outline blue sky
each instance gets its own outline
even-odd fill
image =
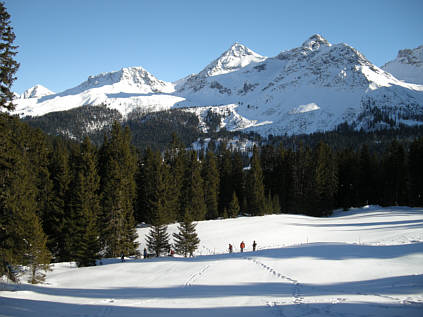
[[[214,0],[210,1],[202,0],[71,0],[66,1],[50,0],[5,0],[5,5],[11,16],[11,24],[16,35],[15,43],[19,46],[17,58],[21,65],[12,90],[19,93],[39,83],[56,92],[76,86],[89,76],[130,66],[142,66],[161,80],[174,81],[192,73],[198,72],[227,49],[235,42],[240,42],[259,54],[266,56],[275,56],[281,51],[300,46],[311,35],[318,33],[332,43],[345,42],[362,52],[370,61],[379,66],[396,57],[399,49],[416,47],[423,44],[423,0],[353,0],[349,1],[337,0],[293,0],[289,1],[275,0]]]

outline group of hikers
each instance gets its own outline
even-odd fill
[[[245,248],[245,244],[243,240],[240,244],[240,251],[242,254]],[[257,244],[255,240],[254,240],[252,245],[253,249],[253,251],[256,251],[256,248]],[[229,244],[229,253],[232,253],[233,252],[233,248],[232,244]]]
[[[147,250],[148,249],[144,248],[143,253],[144,260],[145,259],[149,257],[154,256],[154,254],[148,254]],[[245,244],[243,240],[240,244],[240,251],[242,254],[245,248]],[[253,251],[256,251],[257,244],[255,240],[254,239],[252,246]],[[173,257],[174,255],[174,251],[171,249],[170,248],[168,255]],[[233,248],[232,244],[229,244],[229,253],[231,253],[233,252]],[[121,261],[124,262],[125,260],[125,258],[124,253],[121,253]]]

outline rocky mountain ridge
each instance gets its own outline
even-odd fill
[[[200,72],[173,83],[161,81],[141,67],[132,67],[93,76],[78,86],[59,93],[35,98],[14,100],[17,105],[15,113],[21,116],[38,116],[55,111],[62,111],[82,106],[102,105],[119,111],[125,119],[132,111],[147,113],[175,108],[182,108],[197,115],[201,124],[206,112],[216,113],[222,118],[218,129],[225,128],[231,130],[255,131],[263,135],[297,134],[331,130],[346,121],[358,128],[370,129],[401,124],[421,124],[423,117],[423,86],[405,82],[373,64],[361,53],[345,43],[332,44],[317,33],[306,40],[301,46],[281,53],[274,57],[261,56],[237,42]]]

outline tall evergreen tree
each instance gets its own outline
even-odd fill
[[[118,122],[114,122],[109,138],[107,136],[101,150],[101,177],[102,205],[103,209],[102,214],[103,223],[102,242],[106,255],[114,257],[119,256],[123,253],[126,255],[137,254],[137,248],[134,213],[134,206],[136,189],[135,184],[135,177],[137,165],[137,160],[135,151],[130,143],[130,134],[128,129],[122,130]]]
[[[408,165],[409,173],[409,196],[411,206],[423,206],[423,136],[418,139],[414,140],[410,146]]]
[[[99,231],[100,202],[99,191],[100,181],[98,173],[96,152],[89,139],[85,138],[81,146],[75,173],[75,179],[72,184],[73,186],[71,202],[71,222],[69,223],[71,234],[70,236],[73,253],[73,259],[77,262],[79,266],[86,266],[95,265],[96,261],[99,257],[100,247],[100,229]]]
[[[29,265],[33,274],[32,282],[38,281],[38,269],[47,267],[50,260],[50,255],[46,246],[46,237],[41,227],[40,220],[37,214],[37,207],[36,198],[38,194],[36,184],[38,175],[34,174],[30,158],[32,151],[32,144],[29,143],[31,130],[16,119],[0,114],[0,188],[3,188],[0,192],[0,276],[7,275],[13,280],[17,279],[16,275],[19,265]]]
[[[153,221],[153,223],[148,235],[146,237],[146,242],[149,252],[153,252],[158,258],[162,253],[167,253],[170,249],[170,245],[169,241],[170,237],[167,231],[167,225],[165,225],[163,220],[160,214],[160,210],[159,210]]]
[[[174,245],[176,253],[187,257],[188,255],[192,257],[200,242],[200,239],[199,239],[195,229],[195,225],[192,221],[188,213],[187,212],[182,223],[179,224],[178,229],[179,232],[173,234],[174,241]]]
[[[219,177],[220,181],[219,196],[219,215],[223,215],[223,209],[227,208],[232,198],[232,194],[234,190],[233,184],[232,171],[232,159],[231,152],[227,148],[227,142],[222,142],[219,146],[218,152],[219,162]]]
[[[63,253],[65,248],[66,240],[65,222],[67,211],[69,207],[69,187],[71,180],[71,173],[69,163],[69,154],[62,139],[56,139],[49,168],[52,182],[52,197],[49,210],[45,215],[43,221],[43,228],[48,237],[47,245],[56,261],[64,261],[69,260]]]
[[[281,146],[279,146],[276,152],[275,165],[273,176],[275,184],[274,192],[273,192],[279,202],[279,209],[283,212],[292,211],[294,206],[293,205],[294,201],[293,184],[293,174],[292,159],[293,155],[292,152],[285,149]]]
[[[186,212],[195,220],[204,220],[207,211],[206,206],[204,199],[203,184],[203,180],[201,176],[201,167],[199,162],[197,159],[197,154],[195,151],[191,151],[189,160],[185,170],[184,184],[182,198],[182,205]]]
[[[0,111],[4,108],[7,110],[13,110],[14,106],[12,102],[13,97],[13,93],[11,90],[11,86],[16,79],[15,75],[20,65],[13,59],[17,53],[17,46],[13,45],[15,39],[15,35],[13,29],[10,25],[10,16],[5,7],[4,3],[0,3]]]
[[[235,151],[232,155],[232,172],[231,170],[232,178],[233,190],[234,190],[240,203],[240,208],[243,201],[246,200],[245,193],[245,184],[243,168],[243,159],[242,155],[240,151]]]
[[[314,175],[315,169],[312,154],[310,148],[300,145],[298,149],[295,151],[293,159],[292,171],[293,191],[294,201],[292,205],[293,210],[299,213],[311,214],[309,213],[313,209],[316,200],[314,188]]]
[[[266,211],[266,199],[264,190],[263,177],[262,169],[260,163],[260,158],[258,150],[255,145],[253,149],[253,154],[251,160],[250,169],[248,173],[247,180],[247,192],[248,206],[249,210],[252,215],[263,215]]]
[[[235,190],[233,193],[232,199],[228,207],[227,212],[227,216],[231,218],[234,218],[238,216],[240,211],[240,208],[238,199]]]
[[[204,181],[204,191],[206,207],[207,207],[206,219],[215,219],[219,216],[218,209],[219,185],[219,173],[217,167],[215,156],[213,152],[208,151],[203,165],[202,174]]]
[[[337,202],[337,206],[341,206],[344,210],[348,210],[350,207],[357,206],[358,202],[359,191],[359,187],[358,183],[359,179],[359,162],[358,155],[351,149],[346,149],[337,153],[338,175],[338,188],[336,198]]]
[[[378,204],[381,202],[379,197],[378,188],[380,188],[380,183],[378,187],[378,163],[373,155],[372,157],[367,145],[363,145],[360,150],[359,157],[358,189],[358,204],[362,206],[370,204]]]
[[[384,190],[383,205],[400,205],[404,204],[407,200],[406,185],[406,169],[407,171],[406,165],[405,154],[403,146],[398,142],[394,140],[389,147],[385,155],[383,163],[384,173]]]
[[[316,150],[316,159],[315,184],[315,189],[316,205],[311,215],[320,216],[328,213],[335,208],[335,196],[337,191],[338,181],[336,161],[329,146],[324,143],[320,143]]]

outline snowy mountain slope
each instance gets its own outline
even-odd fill
[[[21,95],[20,94],[19,98],[26,99],[33,98],[37,98],[37,99],[42,97],[54,94],[55,93],[51,91],[45,87],[41,85],[38,84],[33,87],[32,87],[27,90]]]
[[[167,257],[143,260],[129,259],[123,264],[117,259],[104,260],[102,267],[76,268],[73,264],[65,263],[54,264],[53,271],[47,272],[46,284],[34,286],[23,283],[17,287],[4,284],[0,288],[0,304],[2,316],[154,316],[296,316],[420,316],[423,308],[423,210],[403,207],[386,208],[369,207],[346,212],[339,212],[328,218],[315,218],[298,215],[275,215],[222,220],[204,221],[197,224],[197,231],[201,240],[200,248],[194,258]],[[141,250],[145,246],[144,237],[150,228],[138,228]],[[238,246],[242,239],[247,244],[246,252],[240,254]],[[258,251],[251,253],[251,245],[254,239],[258,244]],[[228,243],[234,244],[234,254],[227,254]],[[176,225],[169,225],[169,233],[176,232]]]
[[[355,49],[344,43],[332,44],[319,35],[313,35],[299,47],[283,52],[272,58],[266,58],[237,43],[197,74],[193,74],[173,83],[160,81],[141,67],[125,68],[119,71],[92,76],[85,82],[78,86],[58,94],[30,100],[18,100],[15,113],[24,116],[30,115],[35,116],[54,111],[60,111],[84,105],[95,105],[104,104],[121,112],[125,116],[134,110],[147,112],[164,110],[176,107],[190,108],[197,107],[213,109],[223,106],[221,112],[232,112],[221,124],[233,130],[253,130],[264,135],[273,134],[295,134],[329,130],[346,121],[360,128],[376,128],[375,121],[380,120],[374,114],[375,108],[384,110],[384,118],[390,118],[388,123],[423,124],[423,86],[403,82],[374,65]],[[193,110],[199,117],[201,123],[203,111]],[[379,126],[387,125],[387,122],[380,122]]]
[[[245,67],[238,71],[209,77],[191,76],[178,91],[186,99],[182,105],[196,104],[203,105],[212,104],[239,104],[237,112],[247,120],[255,120],[258,125],[250,128],[263,134],[285,134],[309,133],[321,130],[331,130],[344,121],[354,121],[363,110],[363,100],[372,99],[378,107],[380,93],[374,92],[382,88],[384,92],[393,89],[396,93],[389,93],[392,98],[383,100],[384,105],[396,106],[404,104],[417,104],[421,114],[423,102],[423,87],[404,83],[370,63],[361,53],[346,44],[333,45],[319,35],[314,35],[297,48],[281,53],[277,56]],[[404,88],[400,94],[395,87]]]
[[[88,80],[75,87],[56,94],[43,97],[36,100],[26,101],[17,101],[16,113],[22,116],[38,116],[55,111],[62,111],[86,105],[107,105],[109,108],[119,110],[124,116],[136,108],[145,108],[145,111],[158,111],[168,109],[182,98],[169,94],[174,91],[173,84],[159,80],[147,71],[141,67],[128,67],[114,72],[104,73],[94,76],[90,76]]]
[[[418,84],[423,85],[423,45],[413,49],[408,49],[400,50],[396,58],[382,66],[381,68],[395,76],[397,78],[406,82]]]

